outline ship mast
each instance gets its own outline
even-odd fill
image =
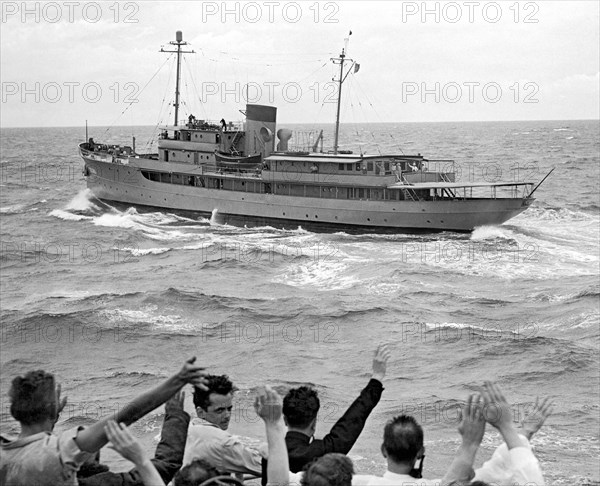
[[[339,124],[341,103],[342,85],[351,71],[353,66],[356,66],[355,71],[358,71],[358,64],[351,59],[345,60],[349,37],[345,39],[345,46],[338,58],[331,58],[331,61],[335,64],[340,64],[340,72],[338,82],[338,95],[335,128],[334,144],[333,151],[334,155],[337,155],[338,151]],[[352,62],[352,63],[345,76],[344,75],[344,62]],[[351,30],[348,35],[352,35]],[[332,80],[336,81],[334,77]]]
[[[174,126],[178,125],[179,97],[180,94],[179,89],[180,80],[181,58],[181,54],[188,53],[196,53],[193,50],[189,51],[185,51],[181,50],[182,46],[188,45],[188,42],[183,41],[182,32],[177,30],[176,35],[176,41],[169,42],[169,44],[177,46],[177,50],[173,51],[165,50],[161,47],[160,52],[177,53],[177,65],[176,78],[175,101],[174,105],[175,109],[175,113]]]

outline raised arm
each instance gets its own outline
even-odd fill
[[[383,390],[382,382],[385,376],[387,369],[387,363],[391,355],[391,351],[388,345],[379,345],[375,353],[372,364],[372,374],[371,379],[366,387],[362,390],[360,395],[350,406],[344,414],[336,423],[322,441],[313,441],[313,443],[322,442],[323,447],[323,451],[320,455],[331,452],[346,454],[350,451],[363,429],[366,421],[371,412],[379,401]]]
[[[536,397],[536,401],[532,411],[525,416],[521,422],[522,432],[528,440],[531,440],[532,436],[542,427],[548,417],[552,414],[554,404],[548,396],[540,402],[538,397]]]
[[[289,481],[289,463],[287,449],[285,441],[285,433],[286,429],[282,416],[282,401],[280,396],[268,386],[258,392],[255,402],[255,408],[257,415],[261,417],[265,423],[268,447],[268,453],[267,480],[269,485],[286,486]]]
[[[145,486],[165,486],[163,480],[137,440],[131,434],[125,425],[109,420],[105,427],[105,432],[112,445],[112,448],[118,452],[126,459],[134,463]]]
[[[442,479],[442,486],[448,485],[456,481],[469,481],[474,474],[473,469],[473,465],[477,451],[483,437],[485,430],[485,421],[479,395],[470,395],[462,410],[461,422],[459,426],[458,430],[462,437],[462,442],[447,472]]]
[[[497,385],[491,382],[486,382],[482,392],[486,406],[485,420],[498,429],[506,443],[497,448],[491,459],[476,471],[476,479],[494,481],[498,482],[498,471],[502,471],[503,475],[509,477],[510,484],[534,484],[538,486],[545,486],[543,475],[538,461],[530,448],[527,438],[518,435],[517,430],[513,422],[510,406]],[[549,413],[550,409],[545,407],[545,413]]]
[[[510,405],[499,388],[494,382],[486,381],[481,391],[485,405],[485,419],[500,432],[509,450],[518,447],[526,446],[519,437],[515,426],[513,422],[512,411]]]
[[[206,389],[204,382],[204,368],[194,365],[196,358],[194,357],[185,362],[181,370],[153,389],[140,395],[113,416],[105,417],[91,426],[79,431],[75,440],[81,451],[95,452],[105,445],[108,440],[105,431],[105,427],[109,420],[114,420],[119,423],[129,425],[164,403],[187,383],[192,384],[201,388]]]

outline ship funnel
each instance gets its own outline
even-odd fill
[[[176,31],[176,42],[181,43],[183,39],[182,35],[182,31]]]
[[[288,142],[289,140],[292,136],[292,131],[289,129],[281,129],[277,131],[277,136],[279,139],[279,141],[277,145],[277,150],[280,151],[284,152],[288,150]]]
[[[245,151],[246,155],[262,154],[265,157],[269,156],[274,149],[274,139],[273,135],[276,129],[276,108],[271,106],[248,104],[246,106],[246,124]]]

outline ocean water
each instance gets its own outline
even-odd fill
[[[462,180],[539,180],[553,167],[555,171],[536,192],[537,201],[526,212],[500,226],[478,228],[471,234],[384,235],[310,232],[305,229],[241,228],[218,224],[218,212],[211,219],[130,208],[116,208],[95,199],[86,188],[76,145],[86,138],[83,128],[1,129],[1,151],[1,390],[0,431],[8,435],[18,433],[18,426],[10,416],[7,394],[13,376],[39,367],[57,373],[69,402],[57,429],[88,423],[119,407],[178,368],[186,357],[194,356],[213,373],[228,373],[239,388],[231,430],[254,441],[265,436],[252,408],[254,387],[268,383],[281,391],[306,382],[318,388],[323,403],[316,435],[323,436],[368,381],[373,353],[378,343],[390,343],[393,350],[382,399],[350,454],[358,471],[381,474],[386,466],[379,452],[383,425],[393,414],[412,413],[424,427],[426,444],[425,477],[441,477],[458,445],[457,411],[462,400],[486,379],[497,380],[514,406],[514,419],[520,420],[538,396],[555,400],[555,413],[532,441],[549,485],[599,484],[599,391],[599,228],[599,122],[595,121],[343,125],[342,146],[366,153],[420,153],[432,159],[455,158]],[[128,142],[134,134],[139,146],[152,137],[151,127],[90,128],[95,141]],[[160,408],[133,427],[150,452],[156,443],[162,417]],[[489,427],[476,461],[481,465],[502,439]],[[110,451],[102,456],[115,469],[126,470],[129,464]],[[194,410],[188,393],[186,410]]]

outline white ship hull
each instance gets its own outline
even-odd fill
[[[153,167],[157,163],[148,159],[131,159],[128,165],[93,159],[84,155],[87,177],[87,186],[98,199],[131,205],[153,207],[175,211],[190,212],[209,216],[217,212],[219,222],[240,225],[271,225],[279,227],[294,228],[301,226],[305,228],[331,230],[350,228],[357,231],[387,231],[391,232],[414,231],[471,231],[477,226],[501,224],[527,209],[534,199],[525,197],[509,198],[482,198],[423,200],[355,200],[313,197],[302,197],[277,194],[236,191],[179,184],[171,184],[149,180],[142,175],[143,161],[149,161]],[[169,170],[162,162],[162,171]]]

